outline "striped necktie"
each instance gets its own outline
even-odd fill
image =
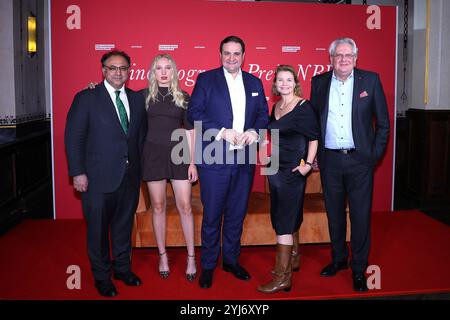
[[[128,132],[128,119],[125,107],[119,96],[120,95],[120,91],[115,91],[116,97],[116,103],[119,113],[119,114],[121,125],[126,135]]]

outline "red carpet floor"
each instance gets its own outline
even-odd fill
[[[197,280],[190,284],[184,277],[186,255],[184,248],[168,248],[171,266],[171,276],[166,280],[161,279],[157,273],[157,249],[133,249],[133,270],[142,278],[144,286],[132,288],[116,282],[119,294],[114,300],[126,299],[177,300],[318,299],[327,299],[446,292],[450,292],[450,227],[438,222],[419,212],[413,211],[402,211],[393,213],[374,213],[372,220],[372,248],[369,264],[380,266],[381,276],[381,289],[370,289],[368,293],[357,294],[352,291],[351,270],[346,270],[331,278],[324,278],[319,276],[320,269],[329,262],[329,245],[301,245],[301,272],[294,273],[292,290],[288,293],[283,292],[272,295],[259,294],[255,287],[269,279],[274,259],[274,246],[242,247],[241,262],[248,270],[252,276],[251,280],[246,282],[235,279],[217,267],[212,288],[206,290],[198,287]],[[85,238],[85,225],[83,220],[27,220],[0,237],[0,299],[57,299],[102,299],[94,288],[86,251]],[[69,276],[66,271],[69,265],[78,265],[81,270],[81,289],[68,290],[65,282]]]

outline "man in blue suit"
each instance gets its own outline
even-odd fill
[[[388,141],[390,123],[385,95],[378,74],[355,68],[358,50],[354,41],[349,38],[340,38],[332,42],[329,49],[330,58],[333,70],[312,78],[310,101],[317,110],[320,122],[321,136],[318,152],[318,158],[321,174],[324,198],[332,247],[332,262],[321,271],[321,275],[327,277],[333,276],[341,270],[348,268],[348,249],[346,243],[346,201],[348,200],[351,225],[351,242],[352,256],[351,265],[354,290],[358,292],[367,291],[365,272],[367,267],[370,245],[370,217],[372,201],[374,167],[383,155]]]
[[[123,281],[128,286],[139,286],[142,282],[131,270],[131,235],[133,218],[138,203],[141,178],[141,154],[147,127],[144,99],[142,95],[123,86],[128,78],[130,59],[125,52],[113,50],[103,55],[101,59],[103,73],[105,80],[93,90],[87,89],[80,92],[75,96],[67,117],[65,132],[65,141],[69,170],[69,175],[73,177],[73,185],[76,191],[81,192],[84,217],[87,223],[87,235],[88,253],[97,290],[102,296],[111,297],[117,295],[117,291],[111,280],[112,272],[114,279]],[[112,249],[112,262],[110,258],[110,240]]]
[[[258,142],[258,130],[268,127],[268,106],[261,81],[256,77],[240,69],[245,56],[245,43],[237,36],[229,36],[220,43],[220,56],[222,67],[202,73],[198,76],[187,113],[189,121],[201,123],[203,134],[196,135],[202,140],[201,159],[197,159],[201,191],[201,197],[204,209],[201,234],[202,240],[201,262],[202,272],[199,281],[200,288],[209,288],[212,284],[213,275],[220,253],[220,243],[222,238],[222,258],[223,270],[231,273],[240,280],[250,280],[250,275],[239,263],[240,241],[255,169],[249,146]]]

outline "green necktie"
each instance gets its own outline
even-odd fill
[[[125,107],[119,96],[120,95],[120,91],[115,91],[116,95],[116,103],[118,108],[120,119],[121,124],[124,131],[127,135],[128,127],[128,119]]]

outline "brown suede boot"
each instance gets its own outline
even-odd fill
[[[259,286],[257,290],[264,293],[275,293],[282,290],[286,291],[290,291],[291,287],[292,268],[291,263],[291,257],[292,245],[277,244],[276,252],[275,271],[272,279],[269,283]]]
[[[299,271],[300,267],[300,262],[299,243],[299,231],[297,231],[291,235],[293,235],[293,243],[291,255],[292,262],[292,270],[295,272]]]

